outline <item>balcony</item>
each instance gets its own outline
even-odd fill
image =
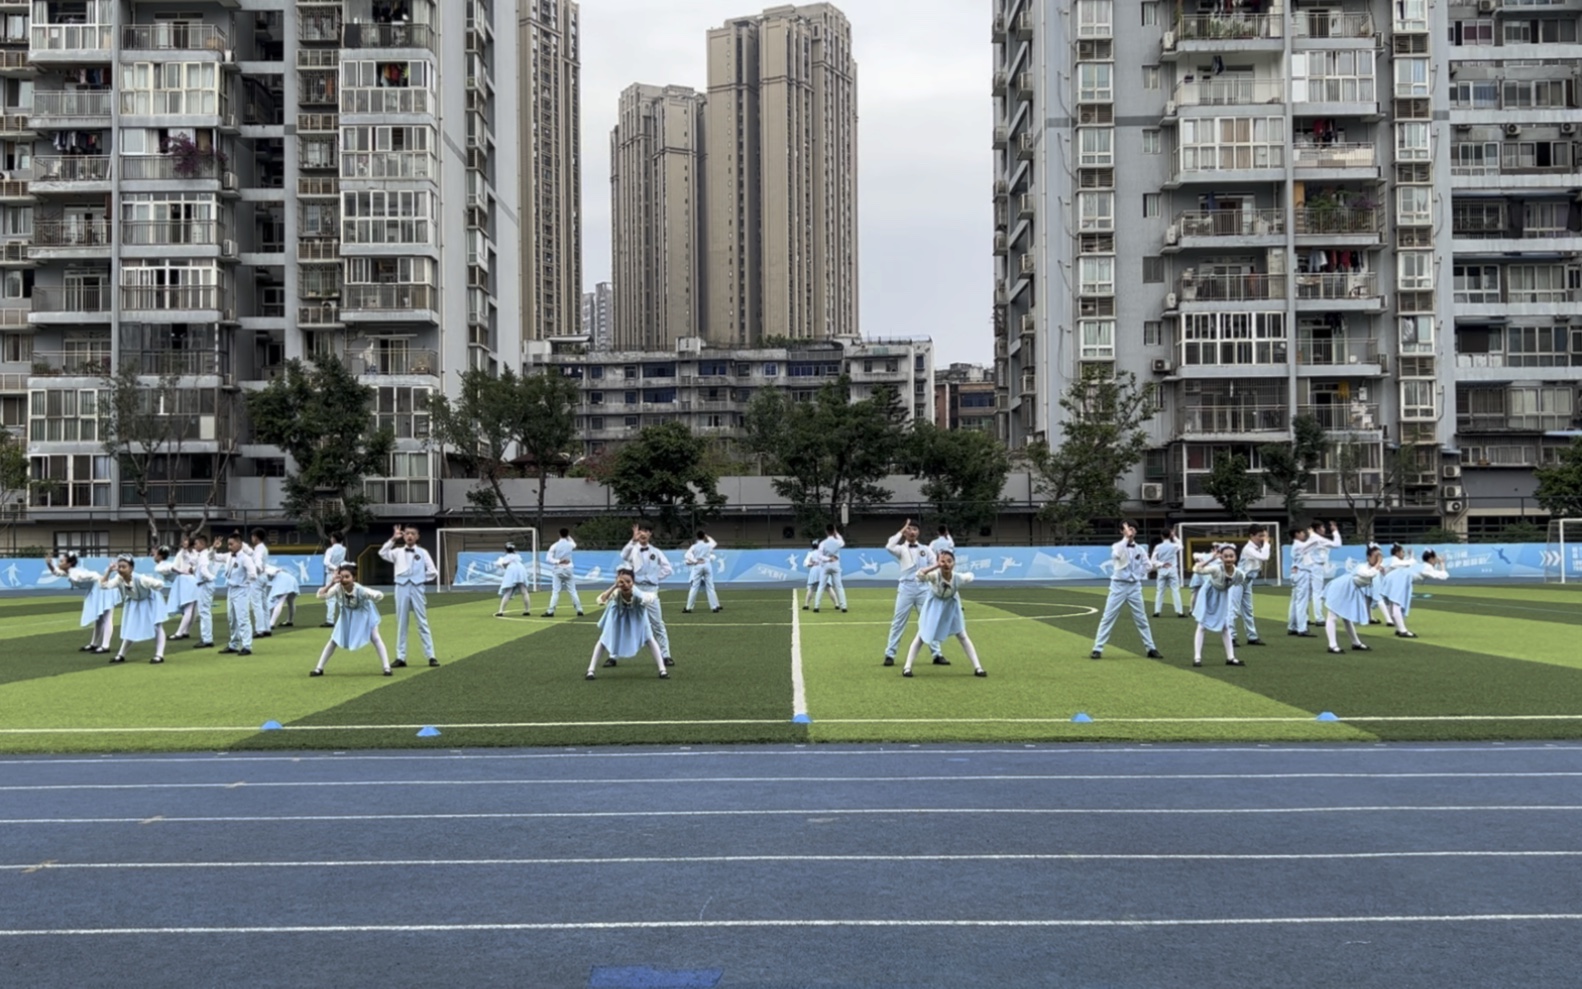
[[[85,58],[95,61],[108,61],[114,46],[114,30],[109,24],[56,24],[35,22],[30,27],[30,54],[34,61],[79,61]]]
[[[306,262],[321,261],[340,261],[340,242],[338,238],[306,238],[298,241],[297,260]]]
[[[152,350],[148,351],[122,351],[120,356],[123,364],[141,375],[158,376],[174,375],[187,377],[202,376],[230,376],[230,354],[222,351],[174,350]]]
[[[1298,335],[1297,340],[1297,363],[1305,367],[1330,368],[1344,367],[1352,370],[1364,366],[1377,368],[1381,363],[1378,341],[1372,338],[1356,337]]]
[[[1239,274],[1200,273],[1189,269],[1181,275],[1177,283],[1177,293],[1181,303],[1253,302],[1286,298],[1286,276],[1259,272]]]
[[[104,350],[92,349],[85,351],[34,351],[31,358],[31,374],[36,377],[55,376],[98,377],[111,374],[111,357],[106,343]]]
[[[1325,204],[1302,206],[1293,211],[1294,232],[1298,238],[1338,238],[1337,243],[1351,244],[1361,241],[1378,243],[1385,226],[1384,209],[1376,206],[1349,207]]]
[[[150,180],[221,180],[223,167],[217,157],[209,156],[186,162],[169,155],[123,155],[120,159],[121,179],[127,181]]]
[[[11,112],[0,115],[0,138],[11,139],[18,139],[34,137],[37,133],[28,112]],[[17,110],[13,107],[8,109]]]
[[[170,21],[161,23],[125,25],[122,29],[122,49],[137,51],[210,51],[222,53],[231,47],[226,33],[215,25],[182,21]]]
[[[430,25],[418,24],[351,23],[344,26],[342,45],[344,49],[416,49],[435,50],[433,29]]]
[[[76,218],[67,220],[56,219],[35,221],[32,242],[34,251],[42,256],[95,257],[107,255],[111,246],[112,228],[106,218]]]
[[[39,91],[34,94],[31,121],[34,127],[45,128],[57,127],[64,128],[107,126],[112,114],[112,91],[106,90]]]
[[[158,507],[170,505],[197,509],[206,505],[226,505],[226,485],[223,479],[218,484],[208,480],[178,481],[154,481],[147,485],[146,500],[148,504]],[[186,436],[185,441],[189,444],[198,441],[218,439],[229,446],[230,431],[227,427],[222,433],[213,424],[214,416],[192,417],[209,421],[208,428],[193,427],[193,435]],[[121,489],[121,506],[128,508],[144,505],[144,497],[133,484],[122,484]],[[202,435],[206,432],[218,435]]]
[[[401,179],[406,180],[435,178],[437,171],[437,162],[433,155],[426,151],[393,152],[344,152],[341,158],[341,174],[343,179]]]
[[[221,309],[221,289],[215,285],[122,285],[121,290],[121,305],[123,310],[144,311],[184,311],[217,310]]]
[[[122,243],[127,246],[179,246],[183,245],[216,247],[229,237],[228,225],[218,221],[173,220],[169,221],[124,221],[121,225]]]
[[[1370,271],[1351,272],[1301,273],[1294,276],[1298,302],[1311,301],[1322,301],[1328,304],[1325,308],[1342,309],[1382,309],[1383,301],[1379,291],[1377,273]]]
[[[1176,168],[1168,188],[1188,183],[1206,183],[1219,186],[1229,182],[1251,182],[1278,181],[1283,180],[1287,149],[1285,143],[1266,143],[1226,145],[1210,144],[1186,145],[1178,148]]]
[[[344,325],[340,317],[340,308],[338,303],[330,302],[312,305],[302,305],[298,307],[297,320],[300,327],[313,327],[320,328],[339,327]]]
[[[1284,14],[1230,15],[1202,14],[1183,14],[1177,18],[1175,32],[1167,32],[1165,48],[1169,51],[1173,46],[1185,51],[1200,52],[1232,51],[1273,47],[1268,42],[1279,42],[1283,35]]]
[[[35,287],[32,297],[32,308],[35,319],[40,315],[63,314],[77,315],[98,314],[107,319],[111,308],[113,294],[109,285],[97,285],[58,287]]]
[[[1572,429],[1572,415],[1563,413],[1543,414],[1472,413],[1459,413],[1456,419],[1458,433],[1532,433],[1568,430]]]
[[[313,177],[299,177],[298,193],[299,197],[322,198],[338,198],[340,193],[339,182],[337,178]]]
[[[1166,110],[1166,117],[1172,117],[1171,104],[1177,109],[1193,107],[1214,107],[1280,104],[1285,101],[1285,87],[1283,81],[1276,79],[1251,79],[1236,77],[1190,77],[1176,86]]]
[[[1186,406],[1178,413],[1177,431],[1180,436],[1190,437],[1211,436],[1232,436],[1258,434],[1285,434],[1290,428],[1289,406],[1282,403],[1262,404],[1216,404],[1205,403]]]
[[[1293,166],[1299,170],[1341,173],[1330,177],[1341,179],[1360,177],[1355,172],[1366,169],[1375,178],[1378,174],[1378,164],[1376,150],[1373,144],[1351,143],[1296,145],[1292,148]],[[1309,181],[1324,177],[1308,175],[1302,178]]]
[[[1373,39],[1376,33],[1370,12],[1352,13],[1331,9],[1305,10],[1297,9],[1293,16],[1293,37],[1302,41],[1348,41],[1360,39]],[[1303,47],[1336,47],[1308,45]]]
[[[11,74],[29,76],[36,74],[36,69],[31,63],[28,51],[0,50],[0,74]]]
[[[394,87],[396,88],[348,89],[341,94],[341,113],[346,114],[429,114],[433,112],[431,95],[427,89]]]
[[[1266,239],[1271,247],[1283,243],[1286,230],[1286,210],[1279,208],[1265,209],[1241,209],[1190,211],[1179,214],[1166,233],[1166,245],[1182,248],[1203,247],[1258,246],[1256,242]]]
[[[25,179],[6,179],[0,181],[0,201],[14,203],[32,203],[36,198],[31,191],[29,181]]]
[[[88,188],[95,184],[106,185],[105,192],[111,179],[112,158],[108,156],[43,156],[33,158],[33,193],[38,194],[53,192],[96,192],[101,190]]]
[[[1314,418],[1325,430],[1344,432],[1373,432],[1382,428],[1379,405],[1360,402],[1341,402],[1337,403],[1299,405],[1298,414]]]
[[[396,284],[348,284],[343,286],[342,307],[343,317],[363,315],[389,318],[391,314],[420,313],[419,319],[431,319],[433,312],[437,311],[438,289],[430,285],[400,283]]]
[[[345,363],[354,375],[368,375],[401,376],[407,375],[439,377],[438,353],[424,350],[392,350],[384,351],[373,348],[367,348],[360,350],[347,350],[344,355]]]

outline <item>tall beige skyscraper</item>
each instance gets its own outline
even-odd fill
[[[634,84],[621,94],[618,122],[611,135],[611,181],[613,230],[614,347],[625,350],[672,349],[677,338],[705,335],[702,282],[702,115],[705,99],[689,87]]]
[[[579,6],[572,0],[519,0],[518,22],[521,69],[519,75],[522,272],[520,277],[523,337],[529,339],[574,335],[580,331],[582,286],[581,250],[580,93]]]
[[[709,33],[706,167],[708,323],[710,336],[721,342],[751,343],[766,337],[821,338],[858,333],[856,65],[852,57],[850,24],[842,12],[829,3],[768,8],[761,14],[735,19]]]

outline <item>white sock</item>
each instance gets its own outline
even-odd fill
[[[336,650],[337,646],[333,640],[327,642],[316,667],[317,670],[322,671],[330,658]]]
[[[1331,613],[1326,619],[1324,625],[1330,649],[1335,650],[1339,648],[1337,641],[1335,616]]]
[[[971,662],[975,670],[981,670],[982,667],[973,644],[965,632],[957,633],[956,637],[961,644],[965,653]]]
[[[922,644],[923,644],[920,634],[912,642],[909,647],[907,657],[904,664],[903,672],[910,671]]]
[[[1205,630],[1203,624],[1198,624],[1196,628],[1194,639],[1194,662],[1201,662],[1203,645],[1205,640]]]

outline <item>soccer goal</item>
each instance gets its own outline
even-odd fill
[[[1216,543],[1231,543],[1240,552],[1248,540],[1248,533],[1255,527],[1262,526],[1268,530],[1270,556],[1260,576],[1276,586],[1283,586],[1286,569],[1283,560],[1286,547],[1282,540],[1282,526],[1275,522],[1246,521],[1242,522],[1181,522],[1174,526],[1182,542],[1185,556],[1182,566],[1183,580],[1188,578],[1195,553],[1210,552]]]
[[[1542,561],[1546,582],[1568,583],[1582,579],[1582,518],[1551,519],[1548,525],[1548,535]]]
[[[507,544],[513,544],[531,576],[531,589],[538,590],[541,567],[538,532],[535,528],[441,528],[437,530],[436,563],[440,572],[439,583],[440,589],[497,589],[504,571],[496,563],[505,553]]]

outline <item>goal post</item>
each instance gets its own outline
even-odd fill
[[[1548,534],[1542,560],[1545,581],[1562,583],[1582,582],[1582,518],[1551,519],[1548,525]]]
[[[1268,529],[1270,556],[1260,576],[1276,586],[1283,586],[1286,571],[1284,553],[1287,548],[1282,540],[1283,531],[1280,522],[1242,521],[1195,522],[1176,522],[1175,529],[1182,542],[1183,560],[1181,566],[1184,581],[1190,573],[1195,553],[1211,551],[1215,543],[1229,543],[1234,545],[1239,555],[1248,540],[1249,533],[1256,527]]]
[[[512,544],[531,575],[531,590],[538,590],[542,569],[537,528],[441,528],[437,530],[436,561],[440,573],[439,589],[497,590],[504,571],[495,563],[506,551],[507,544]]]

